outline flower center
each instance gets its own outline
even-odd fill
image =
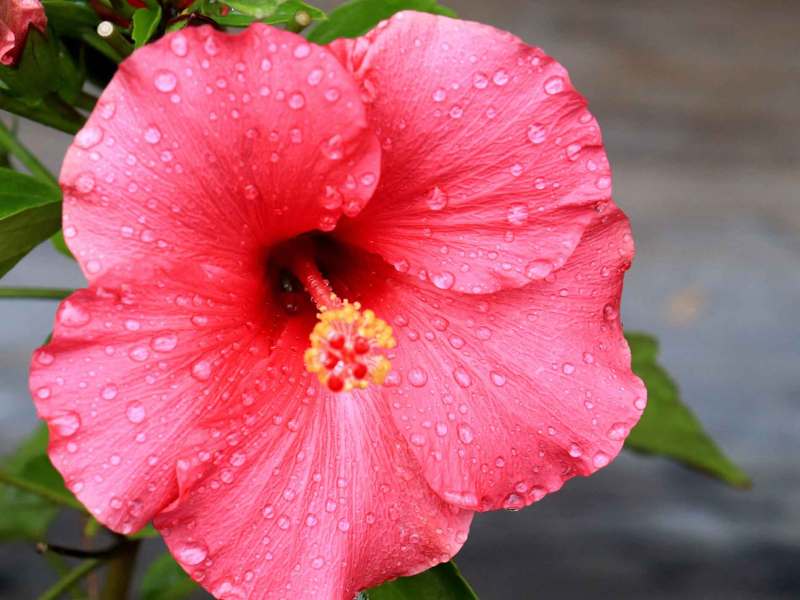
[[[291,253],[282,261],[303,285],[319,311],[317,315],[318,321],[309,336],[311,346],[304,352],[304,363],[307,370],[316,374],[322,384],[334,392],[368,388],[369,383],[382,384],[391,368],[391,363],[385,355],[386,351],[395,347],[396,342],[392,334],[392,328],[371,310],[362,308],[360,303],[341,299],[334,293],[328,280],[323,277],[313,259],[313,248],[310,241],[304,241],[291,249]]]

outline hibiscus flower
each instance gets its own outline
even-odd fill
[[[465,541],[474,511],[520,508],[537,501],[575,475],[588,475],[611,461],[644,408],[645,388],[633,374],[618,315],[623,276],[634,254],[628,221],[611,200],[610,171],[596,122],[558,62],[509,34],[474,23],[406,11],[361,38],[318,47],[289,32],[256,24],[235,37],[202,26],[171,34],[125,60],[66,156],[60,179],[64,192],[64,235],[90,283],[58,308],[52,341],[34,354],[30,381],[34,400],[51,433],[50,457],[70,488],[100,522],[128,534],[152,520],[180,564],[217,598],[343,598],[397,576],[414,574],[452,557]]]
[[[41,31],[44,32],[47,25],[47,19],[43,8],[39,0],[1,0],[0,5],[0,64],[7,66],[15,64],[22,53],[30,25]]]

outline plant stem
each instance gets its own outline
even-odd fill
[[[44,109],[30,106],[16,99],[0,93],[0,109],[27,118],[70,134],[75,134],[82,127],[84,120],[78,113],[71,114],[67,111],[61,111],[53,110],[49,107]]]
[[[128,596],[128,589],[132,580],[135,563],[140,545],[140,540],[133,540],[122,538],[121,545],[115,553],[114,557],[109,563],[108,571],[105,579],[105,583],[101,595],[101,600],[127,600]]]
[[[66,592],[73,588],[77,583],[91,572],[102,564],[102,561],[98,559],[91,559],[81,563],[40,596],[36,600],[56,600]]]
[[[59,577],[59,579],[65,577],[69,571],[63,557],[58,555],[49,553],[44,556]],[[72,589],[70,592],[70,596],[72,600],[81,600],[81,595],[79,590]]]
[[[40,485],[15,476],[0,470],[0,484],[4,484],[38,496],[53,503],[85,512],[86,510],[76,499],[56,493],[46,487]]]
[[[68,297],[75,290],[55,288],[36,288],[28,287],[10,288],[0,287],[0,298],[33,299],[54,299],[59,300]]]
[[[54,175],[39,161],[37,157],[21,144],[12,131],[0,120],[0,146],[15,156],[26,168],[31,174],[50,183],[57,185],[57,181]]]
[[[86,32],[82,34],[81,39],[88,45],[116,64],[118,64],[125,58],[118,51],[113,48],[100,36],[95,32]]]

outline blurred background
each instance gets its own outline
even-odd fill
[[[626,280],[623,313],[626,327],[655,333],[662,343],[662,362],[680,384],[684,398],[729,456],[753,476],[754,489],[740,492],[663,460],[626,454],[594,477],[569,482],[564,490],[519,513],[500,512],[478,516],[457,562],[483,600],[542,598],[755,599],[800,598],[800,154],[800,3],[790,0],[606,0],[442,0],[463,18],[491,23],[543,48],[566,66],[600,122],[614,170],[615,199],[632,218],[638,249],[636,261]],[[8,452],[36,423],[25,380],[29,354],[50,332],[56,302],[4,300],[0,334],[0,452]],[[0,598],[25,599],[43,589],[45,563],[23,544],[0,546]],[[45,245],[26,257],[7,277],[3,284],[78,287],[84,283],[76,265]],[[54,131],[25,125],[21,136],[56,170],[70,138]],[[315,3],[329,9],[334,2]]]

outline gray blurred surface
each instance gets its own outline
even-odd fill
[[[724,449],[752,474],[756,487],[750,492],[735,491],[661,460],[626,455],[594,477],[572,482],[561,492],[520,513],[500,512],[478,516],[458,562],[484,600],[543,598],[800,598],[800,591],[800,191],[800,3],[750,0],[678,1],[594,1],[451,0],[459,15],[505,28],[542,47],[565,64],[602,125],[615,172],[615,197],[632,218],[638,247],[637,262],[627,278],[624,311],[626,327],[650,331],[661,337],[663,362],[682,385],[683,394]],[[55,305],[47,302],[4,301],[0,334],[0,450],[8,450],[35,422],[27,395],[26,370],[29,353],[49,332]],[[6,285],[80,286],[82,279],[75,265],[44,246],[25,259],[2,283]],[[25,599],[41,588],[41,564],[17,547],[0,547],[0,596]],[[68,138],[32,126],[24,131],[29,142],[57,166]]]

